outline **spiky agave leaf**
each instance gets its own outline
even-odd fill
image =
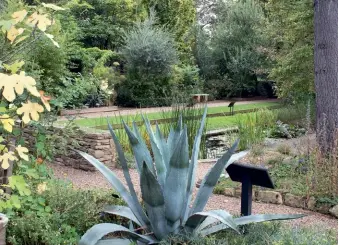
[[[143,219],[140,222],[148,227],[150,224],[148,219],[144,213],[142,208],[139,202],[130,176],[128,167],[126,159],[123,150],[117,137],[110,123],[108,121],[108,126],[109,130],[114,142],[123,171],[124,176],[126,181],[132,198],[134,203],[135,207],[140,215],[137,215],[137,217]]]
[[[128,235],[128,237],[132,240],[136,241],[137,240],[142,242],[146,244],[150,243],[154,243],[155,241],[152,237],[148,236],[141,235],[131,231],[123,226],[115,224],[107,223],[103,223],[92,226],[84,235],[83,235],[79,242],[79,245],[95,245],[105,236],[111,233],[118,232],[123,232]]]
[[[145,162],[143,166],[140,178],[140,184],[142,195],[150,222],[154,233],[157,238],[161,239],[167,235],[166,223],[165,214],[165,203],[164,198],[161,187],[156,178],[148,168]]]
[[[156,126],[156,130],[155,137],[157,142],[158,142],[161,153],[163,157],[164,162],[166,167],[167,170],[169,166],[170,157],[170,154],[168,146],[166,140],[163,135],[157,122]]]
[[[230,163],[228,163],[229,160],[236,149],[238,145],[239,141],[238,139],[234,144],[216,163],[209,171],[204,178],[200,187],[196,198],[193,204],[193,206],[190,212],[191,216],[194,213],[201,212],[204,208],[209,198],[212,193],[213,189],[217,182],[222,172]]]
[[[140,226],[142,226],[141,224],[135,216],[129,207],[116,205],[110,205],[104,208],[104,212],[107,213],[117,215],[128,219],[134,222]]]
[[[125,122],[123,120],[123,124],[126,132],[135,157],[137,169],[140,174],[141,171],[143,162],[147,162],[146,163],[152,172],[154,172],[153,163],[153,161],[149,151],[147,147],[138,136],[134,134]],[[112,135],[112,131],[114,134],[113,130],[110,130]]]
[[[155,167],[156,167],[157,178],[161,187],[164,188],[166,177],[166,171],[167,171],[165,162],[163,156],[161,152],[161,145],[160,147],[161,142],[157,142],[156,138],[153,131],[149,121],[147,118],[143,117],[150,140],[153,154],[154,156]]]
[[[189,167],[188,179],[187,190],[187,195],[183,211],[183,218],[182,222],[185,223],[187,219],[189,212],[189,205],[191,202],[192,195],[193,189],[195,185],[195,179],[196,171],[198,163],[198,160],[200,148],[201,139],[206,119],[207,113],[207,106],[205,106],[204,112],[201,121],[200,126],[194,141],[191,159]]]
[[[201,225],[207,218],[211,218],[215,219],[223,224],[224,224],[231,228],[237,232],[238,232],[237,224],[234,221],[232,215],[231,215],[227,212],[223,210],[210,210],[212,211],[200,212],[196,213],[189,217],[185,225],[185,227],[191,228],[194,229],[194,233],[197,234],[200,223]]]
[[[170,131],[167,141],[167,142],[169,153],[169,157],[171,157],[179,139],[180,134],[181,136],[182,126],[182,113],[179,118],[177,127],[174,128],[174,130],[171,126]]]
[[[253,215],[240,217],[238,218],[234,218],[234,221],[238,226],[252,223],[256,223],[268,221],[279,220],[285,220],[301,218],[307,216],[303,214],[259,214],[257,215]],[[219,224],[200,230],[199,233],[202,236],[206,236],[220,231],[228,228],[230,227],[224,224]],[[213,223],[210,224],[212,224],[219,221],[215,219]],[[212,221],[211,219],[210,222]]]
[[[100,171],[113,187],[121,196],[131,209],[134,214],[142,225],[143,226],[147,226],[149,225],[149,221],[145,214],[144,213],[139,202],[128,192],[126,188],[123,184],[111,170],[98,160],[96,159],[92,156],[86,153],[80,151],[76,151],[82,156],[90,163]]]
[[[187,132],[187,127],[185,126],[172,156],[170,160],[168,172],[166,180],[166,184],[164,188],[164,195],[166,208],[165,209],[165,214],[167,221],[168,226],[168,230],[171,232],[175,231],[179,226],[182,212],[185,203],[186,197],[187,182],[189,166],[189,154]]]

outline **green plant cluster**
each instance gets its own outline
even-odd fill
[[[104,206],[110,204],[122,204],[123,202],[119,199],[113,199],[111,192],[100,190],[80,190],[76,189],[69,183],[56,180],[50,180],[46,182],[46,189],[39,194],[36,190],[32,190],[32,195],[26,198],[21,207],[13,209],[9,217],[10,221],[7,231],[7,241],[11,244],[16,245],[20,245],[24,244],[29,245],[43,244],[48,245],[58,245],[62,244],[73,245],[77,245],[81,236],[88,228],[97,223],[107,220],[112,220],[113,217],[101,217],[100,213]],[[116,222],[123,222],[123,219],[117,219]]]

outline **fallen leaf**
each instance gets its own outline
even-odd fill
[[[22,107],[18,108],[17,110],[17,114],[22,115],[23,113],[22,119],[25,124],[29,123],[31,120],[38,121],[39,119],[39,113],[43,112],[44,110],[43,106],[37,103],[33,103],[29,101],[26,102],[28,103],[22,103]]]

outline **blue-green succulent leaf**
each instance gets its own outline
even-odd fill
[[[189,206],[191,202],[192,195],[193,189],[195,186],[196,169],[197,169],[200,147],[201,139],[206,119],[207,113],[207,107],[206,105],[201,121],[200,126],[198,130],[197,134],[195,137],[192,153],[191,159],[189,167],[188,179],[187,192],[187,196],[184,207],[183,212],[183,221],[184,223],[187,219],[189,212]]]
[[[160,145],[157,141],[153,132],[152,128],[148,119],[144,118],[144,120],[148,134],[149,134],[152,150],[154,157],[155,166],[156,168],[157,178],[161,187],[164,188],[166,176],[166,171],[167,171],[165,162],[162,154],[160,149]]]
[[[282,220],[295,219],[303,217],[307,215],[299,214],[260,214],[256,215],[245,216],[238,218],[234,218],[234,221],[238,226],[247,224],[251,223],[266,222],[264,221]],[[228,228],[230,227],[224,224],[219,224],[199,231],[200,236],[206,236]]]
[[[225,169],[231,164],[229,160],[236,149],[238,145],[239,141],[238,139],[233,145],[216,163],[209,171],[206,175],[202,182],[192,208],[190,211],[190,215],[191,214],[203,211],[204,208],[209,198],[212,193],[213,189],[217,182],[220,176],[224,169]]]
[[[149,151],[146,146],[144,142],[141,142],[141,139],[135,135],[125,122],[123,120],[123,123],[124,127],[129,139],[130,144],[132,148],[135,158],[138,171],[140,173],[142,166],[144,160],[151,170],[153,169],[153,162]]]
[[[307,216],[304,214],[258,214],[256,215],[252,215],[235,218],[234,220],[237,225],[243,225],[251,223],[256,223],[268,221],[279,220],[283,220],[296,219],[301,218]]]
[[[116,238],[112,239],[107,239],[98,241],[95,245],[132,245],[134,241],[130,239],[125,239]]]
[[[182,131],[182,113],[179,118],[179,120],[176,127],[173,129],[171,126],[170,131],[167,141],[167,143],[169,152],[169,156],[171,157],[176,146]]]
[[[131,209],[134,214],[137,218],[142,226],[147,226],[149,225],[149,221],[147,217],[143,211],[141,206],[139,202],[128,192],[126,188],[113,172],[111,170],[98,160],[92,156],[86,153],[80,151],[76,151],[82,156],[90,163],[100,171],[113,187],[121,196],[125,201]]]
[[[168,169],[170,158],[170,154],[166,140],[163,135],[158,124],[156,124],[156,129],[155,138],[157,142],[158,146],[159,144],[160,151],[163,157],[164,162],[166,167],[166,169]]]
[[[157,238],[161,239],[167,235],[166,223],[165,216],[165,203],[164,198],[161,187],[156,178],[148,168],[144,162],[140,178],[140,184],[142,195],[150,222],[154,233]]]
[[[166,184],[164,190],[165,206],[166,204],[165,214],[168,224],[168,229],[172,232],[176,230],[180,224],[182,211],[184,207],[185,201],[187,196],[186,194],[187,184],[189,165],[189,154],[187,133],[187,129],[186,125],[183,131],[172,156],[170,160],[168,172],[166,180]]]
[[[185,227],[191,228],[195,230],[193,231],[197,236],[200,230],[199,226],[208,218],[210,217],[215,219],[220,222],[228,226],[234,230],[238,232],[237,224],[234,221],[232,215],[231,215],[227,212],[223,210],[210,210],[212,211],[200,212],[196,213],[189,217],[186,222]]]
[[[83,235],[79,242],[79,245],[96,245],[100,239],[101,239],[105,236],[111,233],[118,232],[123,232],[132,240],[137,240],[143,242],[147,244],[155,241],[150,237],[141,235],[131,231],[125,227],[120,225],[109,223],[102,223],[93,226]]]
[[[107,213],[116,215],[129,219],[134,222],[140,226],[142,225],[140,223],[133,213],[129,207],[116,205],[110,205],[104,208],[104,212]]]

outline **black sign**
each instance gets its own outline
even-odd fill
[[[272,181],[266,168],[258,167],[257,166],[234,163],[228,166],[226,170],[232,181],[240,182],[242,183],[241,202],[241,215],[246,216],[251,215],[252,201],[252,185],[275,189]]]

